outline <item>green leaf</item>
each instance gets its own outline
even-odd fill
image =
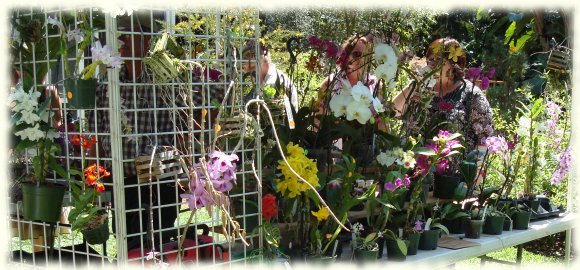
[[[396,239],[398,247],[403,255],[406,256],[407,254],[407,246],[405,242],[406,241],[404,241],[400,239]]]
[[[425,147],[415,147],[413,150],[414,153],[420,155],[428,156],[432,156],[436,155],[436,153],[433,149]]]
[[[464,199],[465,199],[466,196],[468,191],[468,185],[464,182],[460,182],[456,187],[454,190],[453,197],[455,200],[460,201]]]
[[[438,223],[431,225],[431,228],[438,228],[442,230],[447,235],[449,235],[449,232],[447,228],[443,225],[439,223]]]
[[[374,240],[375,240],[376,236],[377,238],[377,233],[373,232],[374,233],[371,233],[365,237],[364,242],[364,243],[368,243]]]
[[[504,44],[507,45],[511,40],[513,35],[516,28],[516,21],[512,22],[506,31],[505,34]]]

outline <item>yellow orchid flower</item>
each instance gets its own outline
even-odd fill
[[[432,54],[436,55],[440,52],[442,47],[444,46],[442,45],[444,44],[436,42],[438,43],[434,43],[429,46],[430,51],[431,49]]]
[[[463,50],[460,47],[456,46],[451,46],[449,50],[449,54],[448,59],[452,59],[455,62],[457,62],[459,56],[463,56],[464,54]]]
[[[325,207],[319,206],[319,211],[315,212],[316,211],[311,211],[312,215],[316,217],[319,222],[325,220],[329,217],[329,212],[327,208]]]

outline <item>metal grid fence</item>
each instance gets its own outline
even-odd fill
[[[17,54],[12,62],[25,81],[27,74],[33,74],[33,85],[40,89],[56,87],[62,103],[62,122],[59,127],[62,151],[57,160],[68,171],[79,170],[83,161],[103,166],[111,172],[111,177],[103,180],[105,191],[97,204],[108,211],[111,237],[104,245],[88,245],[79,232],[71,231],[66,219],[71,195],[65,195],[62,218],[55,224],[22,220],[20,201],[10,203],[13,209],[9,219],[11,230],[11,262],[41,266],[53,264],[80,267],[127,263],[145,265],[157,262],[173,264],[188,263],[228,263],[245,260],[252,254],[251,247],[242,244],[241,237],[259,250],[261,242],[255,229],[261,224],[261,190],[252,170],[252,163],[259,163],[260,139],[244,140],[234,130],[221,128],[225,121],[239,116],[252,84],[244,81],[240,51],[244,44],[259,37],[257,10],[197,9],[193,10],[140,9],[120,15],[94,8],[22,9],[12,11],[12,20],[17,23],[40,22],[40,41],[21,40],[29,49],[30,55]],[[89,43],[98,41],[112,48],[119,48],[124,63],[122,68],[107,68],[106,76],[100,77],[95,109],[77,109],[67,101],[70,97],[64,82],[71,70],[76,74],[92,62],[89,44],[77,61],[77,53],[69,54],[65,62],[54,50],[53,44],[62,38],[57,27],[50,24],[53,19],[65,23],[67,32],[82,25],[94,30]],[[217,149],[229,154],[238,145],[237,185],[228,193],[229,210],[246,232],[232,240],[231,226],[220,226],[227,223],[216,207],[209,211],[200,208],[193,215],[179,195],[188,193],[188,184],[193,167],[210,152]],[[184,51],[177,66],[178,75],[165,80],[160,77],[155,65],[149,65],[143,60],[162,37],[165,32]],[[187,238],[195,243],[185,247],[181,258],[177,258],[176,244],[182,237],[188,218],[191,224]],[[97,143],[93,150],[83,150],[71,142],[74,136],[94,137]],[[163,175],[150,165],[161,160],[175,165]],[[25,155],[12,167],[31,172],[30,157]],[[50,180],[66,184],[67,180],[52,171]],[[44,68],[48,72],[45,78],[37,78]],[[209,229],[210,242],[204,235],[204,229]],[[261,177],[260,164],[253,164]],[[76,52],[81,44],[77,44],[69,52]],[[160,253],[147,257],[152,249]],[[19,33],[20,38],[26,37],[28,33]],[[97,71],[104,74],[103,65]],[[135,165],[142,158],[143,163]]]

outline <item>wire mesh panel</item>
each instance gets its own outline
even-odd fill
[[[261,223],[260,208],[260,142],[253,116],[243,110],[253,86],[244,80],[241,69],[243,59],[240,48],[259,37],[257,10],[198,9],[169,10],[152,8],[118,12],[92,8],[59,9],[21,9],[12,11],[14,72],[13,92],[43,92],[41,99],[51,100],[52,127],[60,136],[54,140],[61,146],[50,153],[57,160],[46,168],[48,182],[65,184],[66,188],[59,220],[44,222],[22,216],[22,204],[17,196],[18,184],[30,178],[16,176],[36,172],[35,162],[41,154],[24,151],[15,156],[13,168],[14,189],[11,218],[11,261],[39,266],[50,264],[70,265],[79,267],[116,264],[124,265],[228,263],[244,261],[262,247],[258,229]],[[96,80],[92,88],[78,89],[92,80]]]

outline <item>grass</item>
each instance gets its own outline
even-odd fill
[[[565,263],[563,259],[541,255],[529,252],[523,249],[522,256],[522,266],[536,266],[539,264],[561,264]],[[487,256],[495,259],[506,261],[515,262],[517,255],[517,247],[511,247],[501,250],[487,254]],[[468,268],[472,269],[475,265],[480,266],[481,259],[477,258],[473,258],[456,263],[456,267],[459,269],[464,269]],[[486,262],[486,266],[500,266],[505,267],[509,269],[515,269],[518,267],[509,265],[491,262]]]

